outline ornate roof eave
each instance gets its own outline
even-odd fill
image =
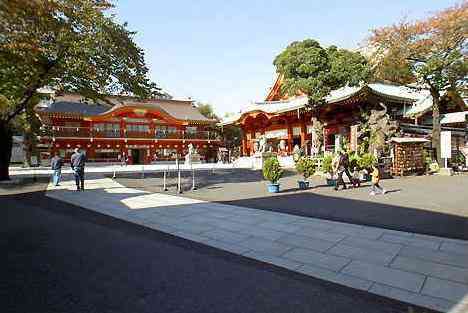
[[[257,116],[262,115],[266,116],[267,119],[270,119],[279,115],[281,114],[276,113],[270,113],[260,110],[257,110],[253,111],[245,112],[237,119],[236,124],[244,124],[247,118],[251,117],[252,118],[257,118]]]

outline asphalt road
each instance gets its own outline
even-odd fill
[[[202,313],[219,312],[228,313],[269,312],[293,313],[306,312],[322,313],[329,312],[384,313],[409,312],[406,304],[316,279],[256,261],[148,229],[44,197],[41,192],[0,197],[2,217],[0,221],[0,248],[4,253],[0,268],[0,308],[3,313],[24,312],[65,312],[69,313],[144,312],[198,312]],[[431,312],[426,309],[415,308],[415,312]]]
[[[190,175],[183,173],[184,192],[182,196],[204,200],[292,214],[352,223],[431,235],[468,240],[468,175],[450,176],[421,176],[382,180],[381,184],[390,192],[385,195],[369,196],[370,183],[366,183],[360,188],[335,192],[331,187],[325,185],[325,180],[317,177],[311,178],[313,188],[305,191],[297,189],[297,180],[303,179],[292,171],[286,171],[281,181],[281,192],[277,194],[268,193],[260,171],[238,169],[234,170],[201,171],[196,173],[197,191],[190,191],[192,181]],[[126,186],[154,192],[162,192],[162,174],[154,174],[143,179],[137,175],[119,176],[116,181]],[[174,174],[168,179],[169,193],[176,193],[176,180]]]

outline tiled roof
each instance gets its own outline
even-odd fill
[[[378,83],[374,83],[355,87],[344,87],[333,91],[324,99],[328,103],[336,103],[350,98],[358,94],[366,88],[378,95],[396,100],[412,103],[411,108],[404,115],[415,114],[422,112],[427,106],[432,107],[432,98],[428,90],[418,90],[403,86],[398,86]],[[262,111],[269,114],[291,111],[305,107],[308,103],[307,96],[299,96],[287,100],[258,102],[249,105],[239,113],[222,120],[221,125],[228,125],[237,121],[243,114],[255,111]]]
[[[98,115],[107,111],[112,107],[98,104],[91,104],[79,102],[63,101],[56,101],[58,102],[53,102],[48,106],[39,108],[39,112],[56,113],[66,113],[77,114],[85,116],[89,116]]]
[[[38,112],[53,113],[67,113],[76,114],[84,116],[97,116],[116,109],[124,107],[128,105],[159,110],[164,112],[176,119],[187,121],[193,121],[214,122],[214,120],[209,119],[204,116],[192,105],[192,101],[183,101],[164,99],[159,99],[157,100],[150,100],[138,102],[126,102],[123,104],[118,104],[113,106],[105,104],[92,104],[80,102],[68,101],[59,101],[51,103],[49,106],[37,107]]]

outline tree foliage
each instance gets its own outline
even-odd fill
[[[198,111],[204,116],[206,117],[206,118],[219,120],[218,116],[215,113],[213,108],[211,104],[207,103],[198,103],[197,106]]]
[[[376,66],[376,77],[402,83],[418,83],[440,91],[450,88],[456,89],[466,84],[466,77],[468,68],[467,57],[468,43],[467,39],[468,31],[468,1],[447,9],[425,19],[413,22],[403,21],[394,25],[373,30],[372,35],[369,40],[371,46],[375,49],[372,59]]]
[[[147,78],[148,69],[145,65],[143,51],[133,41],[134,32],[127,30],[127,24],[120,24],[107,12],[113,6],[109,0],[56,0],[50,1],[32,0],[28,1],[18,0],[0,1],[0,96],[4,100],[0,100],[0,126],[2,153],[11,148],[11,122],[28,108],[41,87],[49,87],[59,90],[76,92],[90,99],[104,98],[104,94],[124,94],[147,98],[161,95],[160,89]],[[0,180],[8,177],[9,155],[0,156]]]
[[[0,13],[0,93],[10,99],[12,106],[7,117],[7,123],[24,109],[27,103],[36,93],[37,89],[46,86],[58,89],[77,92],[90,98],[97,98],[104,94],[131,94],[142,97],[149,97],[159,93],[158,87],[147,78],[148,69],[145,65],[143,51],[132,40],[134,33],[126,29],[126,24],[121,25],[115,22],[113,17],[105,12],[113,6],[106,0],[76,0],[32,1],[10,0],[1,2]]]
[[[368,81],[371,76],[371,71],[366,59],[360,53],[338,48],[334,46],[323,48],[317,41],[310,39],[293,42],[282,52],[275,58],[274,63],[278,73],[283,76],[282,92],[291,95],[302,93],[308,95],[310,102],[314,104],[322,102],[324,97],[328,95],[330,91],[347,85],[351,86],[355,86],[362,82]]]
[[[468,47],[468,2],[464,1],[462,3],[437,13],[425,19],[412,22],[405,21],[386,27],[373,30],[369,43],[373,50],[372,62],[375,66],[376,77],[406,84],[413,83],[420,87],[429,88],[433,99],[433,145],[437,150],[438,160],[441,161],[440,154],[440,134],[439,105],[446,91],[455,93],[466,90],[468,69],[467,55]]]

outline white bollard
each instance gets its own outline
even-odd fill
[[[146,177],[145,176],[144,169],[144,165],[142,165],[141,179],[142,178]]]
[[[181,184],[181,173],[179,168],[178,173],[178,184],[177,191],[179,194],[182,193]]]
[[[195,172],[193,167],[191,163],[192,177],[192,190],[196,190],[197,189],[195,183],[195,174],[194,174]]]
[[[167,187],[166,186],[166,178],[167,174],[165,169],[164,171],[163,182],[163,191],[168,191]]]

